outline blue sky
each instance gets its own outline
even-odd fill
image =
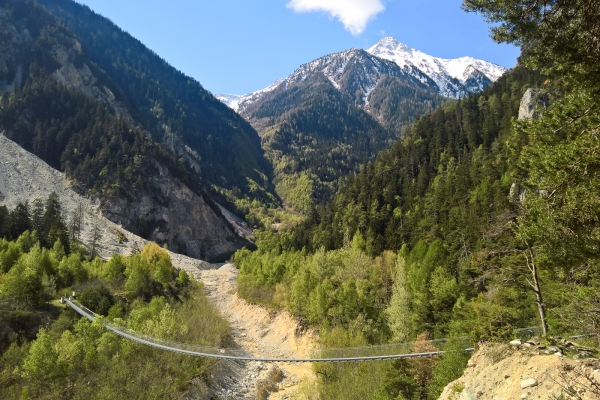
[[[520,50],[512,46],[495,44],[488,36],[488,27],[480,15],[464,13],[460,8],[462,0],[192,0],[172,0],[168,2],[152,0],[77,0],[117,24],[184,73],[196,79],[207,89],[216,94],[227,93],[244,94],[266,87],[279,78],[286,77],[302,64],[324,55],[352,48],[369,48],[383,36],[391,36],[412,47],[437,57],[451,58],[470,56],[494,62],[509,68],[515,65]]]

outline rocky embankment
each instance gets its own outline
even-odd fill
[[[91,200],[78,194],[70,187],[63,174],[49,166],[39,158],[28,152],[12,141],[0,134],[0,204],[12,209],[20,202],[28,201],[30,205],[35,199],[46,200],[51,192],[57,192],[67,219],[80,210],[82,211],[82,223],[78,238],[90,251],[93,249],[102,259],[108,259],[114,254],[130,255],[132,251],[143,249],[147,241],[127,231],[117,224],[104,217],[98,201]],[[211,265],[203,261],[170,252],[173,263],[177,268],[182,268],[190,273],[194,273],[199,269],[211,267]]]
[[[530,399],[595,400],[600,399],[600,362],[597,357],[598,353],[593,349],[559,338],[550,339],[543,342],[535,338],[528,341],[516,340],[506,344],[485,344],[479,347],[470,360],[462,377],[446,386],[439,400],[499,400]]]

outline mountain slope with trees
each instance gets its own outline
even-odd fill
[[[345,52],[329,55],[302,66],[288,78],[244,106],[240,112],[260,133],[265,154],[273,165],[275,189],[285,202],[297,211],[305,213],[314,205],[328,201],[348,173],[355,173],[362,162],[373,159],[377,153],[387,148],[400,136],[403,126],[443,103],[446,99],[430,90],[436,84],[423,74],[412,75],[391,61],[383,60],[369,54],[365,50],[353,49]]]
[[[208,194],[209,183],[200,180],[193,164],[150,137],[144,127],[135,122],[136,111],[130,107],[116,83],[87,57],[75,35],[63,26],[43,8],[30,1],[7,1],[2,3],[2,59],[0,80],[6,84],[0,103],[0,125],[5,135],[56,169],[63,171],[81,193],[99,200],[107,217],[127,229],[146,238],[168,244],[172,250],[198,257],[216,257],[215,249],[209,248],[219,242],[226,245],[219,252],[230,252],[248,243],[237,235]]]
[[[341,346],[467,334],[475,341],[512,338],[514,328],[539,325],[543,334],[598,333],[599,309],[598,289],[600,205],[597,194],[600,187],[598,128],[600,124],[598,56],[600,4],[587,0],[546,2],[535,0],[465,0],[464,9],[481,12],[494,26],[491,33],[497,41],[515,43],[524,47],[520,65],[483,92],[439,109],[415,122],[409,133],[371,163],[364,164],[327,205],[316,207],[304,223],[285,233],[262,232],[256,253],[241,251],[235,256],[240,268],[240,293],[252,300],[287,308],[322,329],[324,343]],[[353,393],[368,387],[382,399],[402,398],[421,399],[437,397],[445,384],[460,375],[463,362],[442,359],[439,363],[395,362],[377,371],[348,366],[323,368],[318,387],[320,394]],[[530,110],[528,118],[517,120],[521,99],[524,110]]]
[[[207,91],[196,81],[186,76],[107,19],[94,13],[88,7],[69,0],[48,0],[39,2],[78,37],[83,51],[92,62],[108,74],[119,87],[127,102],[135,112],[137,121],[150,132],[155,141],[166,144],[172,150],[195,166],[194,170],[207,183],[231,190],[239,196],[248,195],[271,200],[265,191],[270,190],[269,165],[263,155],[258,136],[251,126]]]

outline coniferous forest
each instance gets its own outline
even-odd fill
[[[284,308],[321,328],[323,342],[330,347],[469,335],[473,341],[511,338],[516,327],[540,326],[544,334],[597,333],[598,314],[598,235],[600,212],[597,193],[599,188],[598,127],[598,54],[600,8],[595,1],[552,2],[507,0],[496,2],[465,0],[464,10],[478,12],[494,24],[491,34],[496,41],[520,44],[524,50],[517,66],[482,93],[457,101],[420,118],[406,135],[348,179],[329,204],[313,208],[304,221],[292,229],[278,233],[267,230],[258,235],[258,252],[239,251],[234,258],[240,269],[240,293],[249,300]],[[326,367],[319,382],[319,392],[327,398],[358,398],[353,393],[375,393],[381,398],[436,398],[446,383],[460,375],[465,364],[443,360],[429,365],[427,372],[417,371],[423,364],[397,362],[369,370],[360,366]],[[527,89],[532,89],[533,118],[517,119],[521,101]]]
[[[347,101],[322,76],[277,98],[283,103],[296,95],[307,105],[285,115],[275,129],[263,133],[262,142],[251,126],[201,87],[91,10],[67,0],[1,0],[11,23],[30,32],[28,49],[22,50],[15,35],[0,42],[8,61],[0,66],[1,81],[8,85],[20,76],[12,58],[22,60],[22,82],[0,99],[0,124],[9,137],[72,179],[78,190],[103,198],[127,197],[129,190],[155,190],[147,184],[158,162],[215,208],[209,196],[232,200],[255,228],[256,249],[241,249],[231,258],[239,270],[237,293],[249,302],[288,312],[319,334],[318,345],[333,348],[414,342],[416,351],[435,351],[426,340],[450,337],[449,352],[437,358],[364,363],[314,364],[315,382],[305,387],[304,398],[340,399],[417,400],[438,398],[445,386],[464,372],[469,356],[460,350],[457,338],[467,336],[472,343],[511,340],[519,328],[538,326],[543,335],[600,334],[600,64],[600,2],[589,0],[463,0],[463,11],[477,13],[489,23],[493,40],[522,47],[519,64],[482,92],[449,103],[420,92],[411,93],[425,102],[407,102],[400,112],[388,102],[402,102],[401,97],[372,97],[373,112],[388,116],[385,126],[359,107],[347,107]],[[63,307],[55,300],[62,293],[76,291],[80,301],[108,319],[145,334],[182,342],[217,347],[226,342],[230,328],[203,294],[202,285],[174,268],[168,253],[154,243],[128,257],[116,256],[104,262],[73,240],[56,194],[44,200],[0,209],[0,393],[2,398],[176,398],[190,393],[205,397],[214,363],[149,349],[121,339]],[[56,80],[57,58],[49,49],[70,49],[77,38],[85,52],[67,57],[75,66],[86,62],[111,95],[98,100]],[[280,118],[280,104],[273,103],[258,111],[260,118]],[[293,210],[278,208],[271,182],[275,183]],[[407,89],[391,78],[383,80],[384,90],[397,94]],[[312,131],[326,133],[314,138],[304,134]],[[352,148],[339,144],[350,137]],[[200,164],[187,156],[197,153]]]

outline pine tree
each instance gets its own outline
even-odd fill
[[[49,196],[45,204],[45,210],[41,222],[41,227],[40,238],[44,247],[49,247],[53,245],[56,240],[60,240],[66,253],[70,253],[70,248],[68,231],[64,220],[58,195],[53,191]]]
[[[10,214],[8,220],[8,235],[10,240],[16,240],[22,233],[26,231],[31,230],[32,226],[31,216],[28,203],[27,202],[23,203],[19,203],[16,207]]]

